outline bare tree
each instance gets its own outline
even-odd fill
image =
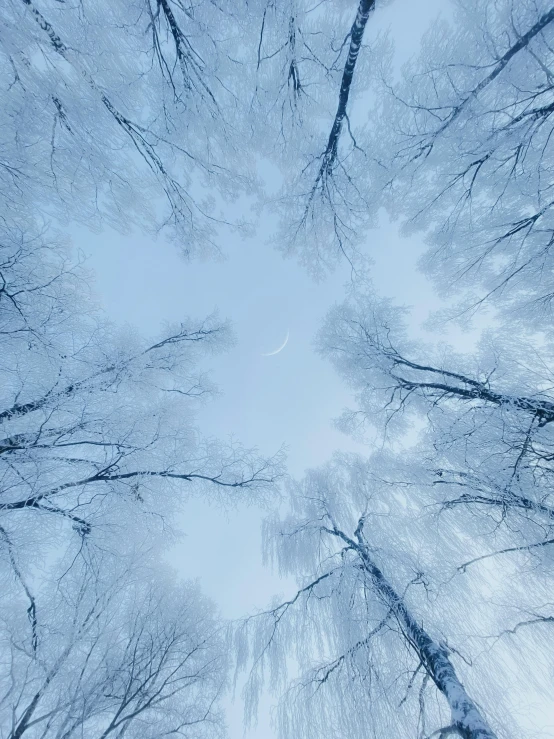
[[[248,72],[240,56],[246,28],[242,5],[225,6],[213,2],[196,3],[137,0],[91,5],[23,0],[10,0],[2,6],[2,35],[0,39],[0,86],[3,92],[0,191],[9,213],[26,210],[97,225],[106,220],[121,229],[134,223],[144,228],[170,226],[184,254],[200,251],[218,252],[214,228],[225,219],[214,196],[236,195],[250,181],[238,116],[241,90]]]
[[[514,309],[514,316],[530,324],[548,313],[552,294],[552,181],[551,158],[552,118],[552,40],[554,32],[554,11],[549,2],[472,2],[455,2],[453,18],[436,25],[423,42],[419,57],[406,67],[399,82],[389,72],[377,93],[383,105],[382,115],[371,121],[371,132],[362,144],[372,150],[381,166],[374,169],[375,190],[383,189],[383,203],[395,219],[401,217],[408,227],[422,230],[429,238],[429,248],[422,264],[440,291],[462,290],[464,315],[485,302]]]
[[[533,307],[537,304],[548,310],[553,290],[548,278],[552,271],[551,177],[552,61],[551,56],[554,13],[549,2],[503,0],[492,5],[482,0],[460,0],[424,37],[419,57],[405,67],[398,80],[395,55],[367,29],[379,26],[380,4],[361,0],[349,13],[335,11],[325,2],[312,7],[296,1],[278,14],[273,3],[266,3],[258,47],[258,92],[263,91],[264,111],[280,112],[268,118],[278,128],[278,158],[286,179],[279,199],[281,218],[280,248],[297,251],[304,262],[317,268],[345,256],[354,263],[360,260],[360,248],[380,207],[408,228],[423,231],[430,246],[422,265],[440,290],[451,291],[454,284],[464,292],[463,310],[474,310],[485,301],[527,309],[529,322],[544,314]]]
[[[371,464],[354,457],[336,457],[332,463],[308,474],[304,481],[291,488],[291,512],[286,518],[272,520],[268,526],[269,550],[283,572],[300,577],[300,589],[289,599],[246,621],[239,638],[240,660],[251,665],[250,688],[254,702],[269,665],[272,685],[280,685],[289,670],[298,665],[302,674],[286,692],[280,718],[283,735],[299,732],[308,737],[324,734],[339,727],[350,736],[387,736],[406,735],[429,736],[495,737],[495,731],[485,714],[494,715],[496,709],[486,684],[486,672],[477,664],[470,670],[449,640],[459,627],[455,619],[441,618],[440,610],[425,603],[428,573],[416,570],[411,539],[400,536],[393,505],[371,485]],[[488,710],[475,701],[477,694]]]
[[[331,234],[341,253],[346,256],[346,242],[352,240],[356,219],[353,215],[369,207],[369,203],[363,196],[354,179],[354,173],[349,172],[348,154],[344,156],[339,155],[339,145],[345,122],[354,148],[358,148],[350,126],[347,110],[350,93],[367,22],[371,12],[375,7],[375,0],[360,0],[352,26],[343,43],[343,47],[348,49],[340,83],[337,108],[325,147],[302,172],[304,176],[308,171],[313,178],[312,186],[305,194],[301,205],[303,211],[299,221],[292,226],[292,237],[295,242],[299,237],[305,238],[306,231],[313,229],[318,220],[323,217],[327,226],[332,226]]]
[[[89,570],[72,572],[56,584],[43,582],[37,594],[38,622],[32,632],[17,606],[2,625],[4,657],[0,677],[2,688],[2,736],[12,739],[31,737],[46,739],[66,739],[84,735],[101,739],[109,737],[219,736],[222,728],[218,702],[225,684],[227,663],[221,625],[214,616],[212,607],[193,584],[176,585],[166,573],[138,557],[130,568],[121,560],[97,578]]]
[[[133,223],[148,229],[170,226],[184,253],[218,252],[217,227],[227,220],[220,199],[254,189],[250,152],[276,157],[288,175],[282,200],[287,249],[308,238],[317,265],[346,254],[350,259],[357,240],[355,229],[374,213],[373,198],[358,181],[369,165],[348,117],[356,79],[365,80],[369,59],[361,66],[362,41],[375,0],[362,0],[345,9],[327,0],[315,5],[302,0],[241,2],[229,6],[207,1],[193,4],[161,0],[119,0],[104,7],[36,0],[10,0],[2,10],[5,31],[0,40],[2,59],[0,83],[7,101],[0,122],[3,133],[0,190],[11,213],[32,202],[34,212],[99,226],[105,220],[122,229]],[[347,133],[348,145],[340,146]]]
[[[368,22],[375,8],[375,1],[362,0],[347,7],[325,1],[315,4],[291,0],[286,3],[267,2],[262,12],[256,62],[257,81],[251,107],[256,120],[253,126],[257,132],[258,148],[279,165],[284,177],[283,191],[274,199],[281,217],[281,229],[278,242],[280,250],[297,252],[303,262],[316,272],[345,256],[350,260],[358,243],[356,229],[371,218],[375,211],[359,179],[367,167],[366,155],[357,144],[357,137],[349,116],[357,80],[364,78],[372,61],[369,53],[362,54],[362,44]]]
[[[415,448],[403,455],[402,473],[398,469],[395,477],[412,481],[414,488],[425,491],[429,513],[440,510],[443,523],[449,512],[465,535],[458,569],[465,570],[468,561],[479,562],[497,553],[548,558],[547,549],[552,543],[554,504],[552,497],[554,400],[550,367],[544,357],[549,356],[548,345],[540,347],[503,332],[485,337],[475,358],[459,356],[447,347],[436,348],[408,341],[400,312],[387,302],[360,296],[332,311],[320,336],[321,348],[356,391],[357,405],[344,419],[350,429],[370,424],[393,446],[407,434]]]

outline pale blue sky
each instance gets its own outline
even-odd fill
[[[96,272],[96,292],[111,319],[133,325],[144,334],[156,334],[164,321],[173,321],[187,315],[203,316],[217,308],[222,317],[231,319],[238,343],[228,352],[210,360],[214,377],[222,393],[203,410],[200,421],[205,432],[222,437],[231,435],[269,455],[286,444],[290,474],[300,476],[306,468],[325,462],[335,449],[365,449],[333,428],[332,421],[350,401],[351,395],[328,364],[315,353],[312,340],[331,304],[342,299],[351,274],[346,265],[317,285],[293,260],[285,260],[266,244],[263,226],[259,236],[245,241],[233,236],[227,245],[228,259],[220,263],[185,263],[173,245],[138,235],[124,237],[112,232],[89,236],[78,234],[79,247],[89,255],[89,264]],[[180,524],[184,537],[171,551],[169,560],[186,577],[199,577],[203,590],[215,600],[225,617],[238,618],[266,605],[274,595],[292,589],[261,565],[260,526],[264,511],[243,505],[227,511],[197,500],[189,502]],[[382,293],[417,306],[415,322],[425,316],[433,303],[425,279],[415,271],[415,262],[422,246],[418,239],[401,240],[392,226],[385,226],[371,234],[375,264],[371,275]],[[228,704],[231,739],[243,736],[241,703]],[[272,737],[266,706],[251,736]],[[291,338],[282,352],[269,358],[261,355],[281,344],[288,329]]]

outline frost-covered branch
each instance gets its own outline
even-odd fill
[[[457,569],[465,573],[468,567],[478,562],[508,553],[531,551],[536,548],[540,548],[554,544],[554,539],[547,539],[547,540],[519,547],[511,547],[477,557],[462,564]]]
[[[0,70],[0,83],[7,94],[1,120],[3,161],[0,166],[0,190],[10,208],[5,214],[12,223],[17,212],[32,212],[48,221],[53,217],[98,225],[107,222],[121,229],[133,224],[150,231],[170,227],[187,255],[200,251],[218,254],[217,230],[227,222],[223,207],[216,208],[209,195],[216,190],[225,201],[250,182],[243,152],[237,157],[241,122],[236,114],[244,103],[239,92],[249,71],[244,63],[244,9],[201,1],[193,10],[183,3],[160,0],[141,0],[138,4],[125,0],[88,7],[44,4],[41,0],[11,0],[2,9],[2,23],[5,30],[0,46],[5,63]],[[161,195],[165,200],[165,213],[154,203]]]
[[[453,661],[458,652],[446,644],[444,637],[433,638],[430,611],[425,617],[420,613],[411,589],[428,581],[423,572],[404,580],[411,568],[402,548],[410,546],[381,507],[368,477],[372,465],[353,455],[339,455],[323,468],[311,471],[303,481],[291,486],[291,510],[287,517],[267,522],[267,553],[276,559],[283,574],[299,576],[299,588],[293,596],[248,619],[238,631],[239,663],[251,666],[247,689],[249,711],[254,707],[267,674],[271,674],[271,686],[285,690],[280,712],[280,727],[283,732],[305,732],[311,738],[338,720],[346,721],[351,733],[362,736],[407,735],[418,713],[423,725],[444,727],[444,713],[425,694],[431,684],[437,689],[438,705],[447,704],[453,730],[467,739],[491,739],[497,735],[485,717],[485,712],[466,688]],[[285,680],[292,660],[301,673],[290,687]],[[390,714],[390,705],[398,706],[393,718]],[[358,507],[365,511],[361,516],[353,514]]]
[[[427,468],[425,478],[437,493],[442,510],[461,510],[465,506],[502,519],[506,514],[523,516],[549,528],[553,522],[554,501],[550,492],[554,474],[554,444],[552,425],[554,414],[549,368],[545,365],[542,372],[526,369],[530,363],[520,359],[526,356],[540,358],[529,344],[515,345],[513,337],[499,335],[495,344],[487,342],[471,363],[443,347],[439,350],[406,341],[401,312],[384,301],[360,296],[333,310],[321,334],[322,351],[357,392],[357,406],[345,422],[371,424],[379,433],[392,438],[395,432],[403,434],[407,420],[417,419],[424,426],[417,456]]]
[[[475,1],[454,4],[454,18],[440,22],[424,38],[420,54],[403,71],[399,82],[391,72],[383,71],[383,84],[376,93],[382,103],[382,115],[374,120],[364,146],[376,153],[371,182],[382,193],[382,202],[391,214],[426,235],[428,250],[420,264],[442,294],[451,296],[454,289],[461,297],[453,315],[463,320],[487,304],[514,311],[515,318],[537,326],[547,320],[554,291],[551,277],[554,258],[551,185],[551,159],[554,87],[552,81],[554,12],[549,2],[524,2],[516,4],[505,0],[492,6]]]
[[[5,294],[11,296],[1,311],[2,346],[0,408],[0,514],[12,554],[27,567],[40,551],[56,542],[56,549],[63,549],[63,531],[69,547],[112,547],[116,533],[128,524],[135,531],[152,532],[151,524],[168,526],[177,507],[192,493],[212,489],[214,496],[237,493],[258,495],[273,489],[282,471],[282,454],[269,458],[235,443],[201,437],[195,426],[195,416],[201,405],[215,390],[206,373],[197,368],[205,355],[222,350],[229,341],[228,327],[213,316],[201,321],[184,320],[156,340],[147,342],[129,331],[117,331],[89,301],[86,288],[87,276],[80,265],[69,265],[65,250],[43,241],[43,237],[14,233],[0,245],[0,268]],[[6,296],[0,292],[0,307]]]
[[[326,532],[341,539],[358,554],[364,568],[370,577],[377,592],[384,600],[397,620],[403,632],[417,654],[426,671],[450,706],[453,727],[466,739],[495,739],[495,735],[476,704],[470,697],[458,677],[445,649],[436,642],[417,621],[403,600],[391,585],[382,571],[373,560],[363,534],[363,519],[359,519],[357,542],[338,528],[329,529],[325,527]]]
[[[136,731],[143,737],[186,736],[191,727],[202,737],[219,737],[221,728],[219,702],[225,681],[226,665],[220,623],[215,619],[211,607],[195,586],[187,583],[176,585],[163,569],[151,572],[147,561],[138,557],[126,571],[123,562],[116,563],[116,571],[82,581],[83,572],[65,577],[62,582],[42,589],[40,611],[42,636],[34,656],[25,649],[26,638],[21,623],[10,617],[2,625],[2,635],[10,640],[11,647],[0,670],[2,697],[1,731],[9,739],[20,739],[38,731],[43,739],[69,739],[76,736],[119,737]]]

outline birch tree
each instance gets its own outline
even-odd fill
[[[294,248],[308,239],[315,266],[345,254],[351,259],[356,229],[375,210],[359,180],[368,165],[348,116],[357,81],[365,79],[370,58],[362,53],[364,35],[375,6],[374,0],[338,6],[328,0],[315,5],[298,0],[221,4],[133,0],[93,6],[40,0],[10,0],[3,9],[0,81],[7,102],[2,111],[2,161],[0,187],[5,204],[12,212],[32,203],[35,213],[98,227],[105,221],[122,229],[134,225],[148,229],[169,226],[185,255],[219,252],[217,229],[226,219],[221,198],[254,191],[254,163],[248,152],[274,157],[288,178],[282,199],[285,248]]]
[[[543,586],[552,579],[550,474],[552,405],[549,338],[530,334],[537,315],[520,309],[534,300],[545,302],[549,268],[548,194],[549,184],[548,82],[552,10],[545,3],[462,3],[452,25],[442,24],[424,40],[421,60],[409,67],[400,84],[385,72],[366,126],[348,126],[356,79],[369,90],[371,80],[359,76],[366,50],[356,47],[355,65],[342,67],[343,76],[350,69],[348,95],[333,119],[330,138],[320,135],[331,106],[330,86],[320,87],[315,128],[292,144],[303,154],[302,167],[286,181],[283,213],[288,242],[306,257],[329,262],[339,253],[352,259],[373,213],[382,204],[407,226],[424,230],[432,246],[424,265],[444,289],[458,278],[474,308],[490,297],[511,304],[528,342],[505,330],[485,339],[475,357],[457,356],[449,347],[431,348],[409,341],[394,306],[361,297],[333,312],[322,334],[322,348],[357,392],[357,407],[345,418],[349,429],[374,424],[394,451],[389,477],[380,479],[392,498],[385,513],[370,493],[342,519],[352,488],[367,490],[373,467],[358,464],[359,476],[332,467],[312,475],[293,491],[293,515],[276,526],[278,558],[285,572],[302,574],[298,592],[247,624],[254,666],[249,687],[254,700],[267,672],[276,686],[296,659],[304,675],[287,695],[281,717],[283,733],[402,736],[415,725],[420,736],[490,736],[501,730],[521,735],[513,710],[507,728],[493,714],[499,698],[487,690],[508,692],[500,661],[464,673],[463,656],[450,634],[461,636],[477,605],[461,605],[464,587],[476,594],[484,583],[473,572],[493,558],[506,570],[495,585],[506,588],[515,568],[528,579],[526,593],[515,587],[504,598],[479,638],[499,640],[537,626],[540,636],[552,621],[551,605]],[[419,638],[432,645],[447,644],[448,674],[476,723],[462,717],[429,659],[418,650]],[[305,65],[292,66],[296,105],[290,125],[302,126],[308,103],[297,80],[306,80]],[[413,540],[434,550],[425,567],[406,565]],[[344,59],[354,40],[361,42],[369,16],[357,20],[337,54]],[[429,598],[449,592],[450,609],[428,608],[415,594],[418,584]],[[450,716],[428,710],[425,694],[431,684],[450,709]],[[380,517],[400,519],[413,514],[417,508],[417,532],[380,524]],[[377,613],[355,599],[365,586],[383,610]],[[378,647],[393,617],[396,642]],[[415,667],[406,666],[396,651],[399,642],[415,660]],[[539,661],[544,653],[536,637],[526,657]],[[322,33],[320,58],[328,59],[330,34]],[[340,77],[341,66],[333,56],[326,78]],[[293,47],[289,42],[274,50],[274,57]],[[393,694],[404,678],[404,691]],[[518,568],[503,563],[513,557]],[[459,584],[471,567],[472,577]],[[416,636],[409,623],[422,629]]]
[[[368,163],[358,144],[349,116],[357,82],[367,74],[370,57],[362,45],[366,28],[375,9],[376,2],[367,0],[340,6],[327,2],[312,4],[292,0],[282,4],[267,3],[262,15],[256,61],[257,80],[252,105],[259,130],[264,133],[269,123],[275,133],[266,135],[259,145],[266,155],[277,162],[284,176],[284,187],[273,201],[282,216],[278,242],[283,251],[296,253],[304,263],[316,272],[331,265],[340,257],[353,258],[353,251],[357,245],[355,230],[372,218],[375,211],[359,179]],[[354,151],[363,158],[353,156]]]
[[[94,227],[106,222],[126,230],[133,224],[150,230],[168,226],[185,254],[219,251],[213,227],[223,220],[221,198],[236,193],[250,181],[245,150],[240,148],[243,135],[238,117],[241,107],[239,92],[248,71],[240,55],[247,28],[241,3],[230,5],[142,0],[91,4],[25,0],[10,0],[2,6],[2,34],[0,38],[0,88],[3,94],[0,184],[4,205],[12,212],[25,210],[64,220],[76,220]]]
[[[1,632],[3,656],[0,672],[1,693],[0,730],[2,736],[11,739],[29,738],[54,739],[86,736],[104,739],[108,737],[220,736],[222,729],[219,701],[226,681],[226,653],[221,628],[211,606],[195,585],[174,583],[168,574],[139,557],[142,573],[120,561],[96,576],[90,570],[76,569],[56,583],[44,581],[36,587],[36,620],[30,624],[24,616],[25,602],[18,599],[5,612]]]
[[[299,578],[299,588],[290,598],[276,602],[270,609],[247,620],[238,636],[239,659],[250,666],[249,696],[253,707],[265,680],[285,694],[278,717],[282,735],[331,736],[338,731],[349,736],[459,736],[471,739],[501,735],[510,735],[518,720],[500,696],[508,693],[509,671],[491,673],[482,660],[467,657],[469,645],[466,634],[462,651],[457,650],[454,636],[464,631],[459,619],[468,615],[472,625],[479,623],[471,614],[476,605],[460,590],[448,603],[433,598],[428,587],[433,573],[422,566],[421,541],[408,536],[407,520],[413,509],[400,489],[380,490],[373,465],[354,456],[337,456],[326,467],[309,472],[303,482],[291,485],[290,514],[270,521],[266,530],[268,557],[276,560],[281,572]],[[291,688],[286,681],[287,673],[301,672]],[[473,643],[476,657],[482,647]]]
[[[344,256],[357,262],[371,243],[371,229],[382,206],[410,232],[421,230],[429,240],[429,249],[422,265],[440,290],[449,291],[456,285],[465,295],[462,307],[476,309],[484,300],[503,306],[513,305],[516,317],[526,305],[529,322],[544,314],[535,305],[547,310],[551,299],[550,169],[553,11],[548,2],[460,0],[446,7],[442,20],[434,23],[422,41],[420,54],[397,75],[394,50],[371,29],[381,29],[379,12],[384,4],[363,1],[334,10],[324,3],[308,7],[301,3],[284,5],[278,19],[271,3],[264,14],[258,47],[258,84],[255,99],[279,114],[268,119],[276,125],[285,183],[280,196],[282,249],[296,251],[304,262],[317,268]]]
[[[400,439],[411,436],[412,451],[408,451],[397,475],[412,480],[414,488],[425,491],[430,515],[433,511],[441,522],[458,528],[464,540],[457,569],[464,571],[469,561],[476,563],[501,554],[523,564],[531,558],[543,572],[552,572],[551,553],[554,508],[551,494],[554,405],[551,393],[552,378],[548,361],[552,348],[545,339],[540,346],[503,330],[485,336],[475,356],[459,356],[447,346],[435,347],[408,340],[401,311],[388,302],[360,295],[332,311],[320,335],[320,347],[356,392],[356,406],[343,417],[346,429],[358,431],[370,427],[394,449]]]
[[[383,83],[376,88],[381,113],[371,119],[365,143],[380,164],[374,170],[374,191],[383,190],[383,203],[393,218],[401,218],[407,228],[420,230],[428,236],[429,248],[422,265],[440,291],[462,290],[464,310],[473,310],[484,302],[513,310],[512,318],[531,324],[550,315],[552,260],[551,190],[552,186],[552,48],[554,12],[549,2],[528,2],[465,0],[453,3],[453,14],[434,26],[423,41],[420,55],[405,67],[399,80],[391,71],[383,73]]]

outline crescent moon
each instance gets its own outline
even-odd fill
[[[275,355],[282,351],[285,347],[289,339],[289,330],[287,330],[287,333],[285,338],[283,342],[279,348],[271,352],[266,353],[262,353],[261,356],[266,356],[266,357]]]

